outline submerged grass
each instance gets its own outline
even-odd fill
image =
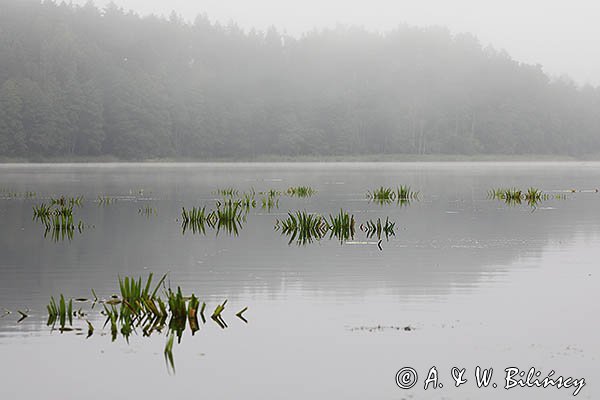
[[[197,317],[199,312],[202,318],[202,324],[207,323],[204,314],[206,307],[205,301],[200,307],[200,301],[193,293],[190,297],[184,296],[180,287],[175,291],[165,287],[166,274],[154,284],[152,273],[146,279],[130,277],[118,278],[119,290],[119,295],[113,295],[107,300],[100,300],[93,289],[92,293],[95,299],[91,309],[98,301],[103,305],[101,313],[106,317],[104,327],[109,326],[112,341],[116,340],[120,335],[128,342],[131,335],[140,331],[145,338],[155,333],[166,333],[167,341],[164,352],[169,371],[175,372],[173,349],[176,336],[179,344],[187,325],[193,336],[201,328]],[[94,333],[94,328],[88,319],[84,318],[86,314],[81,310],[73,313],[73,300],[67,301],[62,294],[58,302],[52,296],[47,307],[48,315],[48,325],[53,326],[58,322],[61,332],[73,330],[66,325],[73,326],[73,316],[87,323],[88,338]],[[227,300],[217,305],[211,317],[216,324],[223,329],[227,327],[223,314]],[[247,307],[239,313],[246,311]],[[161,296],[162,292],[166,297]]]
[[[52,205],[63,206],[63,207],[68,206],[72,207],[75,206],[81,206],[83,202],[83,196],[65,196],[63,195],[57,198],[50,198],[50,202]]]
[[[85,226],[81,220],[76,224],[73,215],[73,210],[74,206],[80,204],[81,197],[73,198],[67,198],[63,197],[52,200],[51,204],[42,203],[39,205],[33,205],[33,220],[41,222],[45,229],[44,233],[44,237],[48,237],[49,233],[54,241],[67,239],[71,240],[77,230],[80,234],[84,230]]]
[[[73,321],[73,316],[72,299],[67,303],[62,293],[58,302],[52,296],[50,302],[47,306],[48,315],[48,319],[47,326],[54,326],[57,321],[59,322],[60,329],[64,331],[67,321],[71,326]]]
[[[217,188],[216,193],[221,196],[228,197],[235,197],[237,196],[239,192],[236,188],[232,187],[227,187],[229,188],[218,189]]]
[[[149,218],[154,215],[157,215],[157,210],[149,205],[146,205],[138,209],[138,214],[146,216],[148,218]]]
[[[308,213],[305,211],[296,211],[295,213],[289,212],[286,218],[281,220],[276,220],[275,229],[290,237],[288,244],[291,244],[295,239],[300,244],[305,244],[310,243],[314,240],[320,240],[327,231],[327,223],[321,215]]]
[[[396,188],[386,187],[382,186],[373,190],[367,192],[367,198],[373,202],[383,205],[390,204],[395,201],[397,204],[406,205],[414,200],[418,200],[419,192],[412,191],[409,186],[401,185]]]
[[[370,220],[361,225],[361,229],[366,233],[368,239],[376,236],[380,241],[384,235],[387,240],[390,236],[395,236],[395,223],[390,221],[387,216],[384,223],[379,217],[376,221]]]
[[[326,226],[330,233],[330,237],[335,237],[342,241],[354,238],[355,226],[355,221],[354,216],[340,209],[339,214],[335,215],[330,215],[326,222]]]
[[[355,230],[355,220],[354,216],[342,210],[337,215],[330,215],[326,218],[318,214],[309,213],[305,211],[288,212],[287,218],[276,220],[275,229],[276,230],[289,237],[288,245],[295,241],[300,245],[304,245],[321,239],[329,232],[330,238],[334,237],[338,238],[341,242],[353,238]]]
[[[313,196],[316,192],[312,187],[308,186],[298,186],[296,187],[292,187],[288,188],[286,193],[290,196],[294,197],[304,198]]]
[[[194,233],[200,233],[205,234],[207,225],[211,229],[216,229],[217,235],[222,229],[231,234],[237,235],[244,221],[247,211],[241,200],[226,199],[222,201],[217,201],[216,209],[207,212],[206,208],[194,207],[190,210],[182,209],[182,231],[184,235],[187,230],[191,230]]]
[[[534,208],[544,201],[552,199],[563,200],[567,198],[565,194],[552,194],[545,193],[541,190],[534,187],[529,187],[526,191],[516,188],[493,188],[488,191],[488,199],[502,200],[509,205],[518,205],[524,202],[528,205]]]

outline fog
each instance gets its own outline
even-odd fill
[[[597,42],[600,37],[600,3],[593,0],[580,0],[573,2],[561,0],[506,0],[502,1],[478,0],[420,0],[373,0],[369,1],[351,0],[170,0],[114,0],[117,5],[145,14],[153,13],[167,15],[173,10],[188,20],[193,20],[196,15],[206,13],[211,19],[226,24],[232,20],[246,29],[255,28],[265,30],[272,25],[293,35],[297,36],[314,28],[333,27],[337,24],[356,25],[375,31],[391,30],[401,23],[420,26],[439,25],[447,27],[453,32],[469,32],[474,34],[485,44],[491,44],[497,48],[505,49],[516,59],[530,63],[540,63],[549,74],[557,76],[567,74],[580,83],[600,84],[600,47]],[[110,1],[102,0],[96,4],[106,4]],[[78,0],[82,5],[85,0]]]
[[[260,2],[150,2],[101,5],[29,0],[1,0],[0,25],[0,160],[94,159],[109,160],[205,160],[371,159],[381,160],[532,156],[549,158],[596,159],[600,156],[600,86],[582,83],[598,71],[594,4],[571,9],[545,2],[544,7],[506,2],[501,6],[461,1],[450,6],[427,1],[418,7],[397,1],[394,6],[380,2]]]

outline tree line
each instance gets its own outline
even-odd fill
[[[258,157],[262,155],[301,156],[380,154],[541,154],[578,156],[600,152],[600,87],[578,86],[568,78],[550,79],[539,65],[520,64],[505,52],[482,46],[471,34],[453,34],[441,27],[418,28],[404,25],[383,34],[352,27],[316,30],[295,38],[271,28],[265,32],[241,29],[234,24],[220,25],[201,15],[190,24],[174,14],[169,17],[141,16],[111,4],[101,10],[90,2],[82,6],[50,1],[0,0],[0,155],[10,157],[57,157],[110,155],[125,159],[176,158]]]

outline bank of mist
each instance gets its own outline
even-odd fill
[[[355,28],[314,31],[295,39],[271,28],[268,32],[244,31],[234,25],[213,24],[203,16],[188,24],[173,14],[172,18],[142,17],[113,6],[101,10],[90,3],[80,6],[25,0],[0,0],[0,157],[66,157],[113,156],[124,159],[229,157],[358,155],[365,154],[539,154],[581,156],[600,152],[600,88],[575,86],[569,79],[550,79],[539,66],[520,63],[504,52],[483,46],[469,34],[452,35],[445,29],[402,26],[382,35]]]

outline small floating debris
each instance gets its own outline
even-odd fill
[[[149,205],[145,205],[145,206],[138,209],[138,214],[142,215],[148,218],[149,218],[154,215],[154,216],[157,215],[157,210]]]
[[[401,331],[410,332],[415,330],[415,328],[409,325],[403,327],[399,326],[385,326],[380,325],[376,326],[365,326],[353,327],[348,330],[353,331],[357,331],[376,332],[389,331],[387,330],[396,331]]]
[[[236,312],[236,316],[242,320],[246,323],[248,323],[248,321],[244,318],[243,313],[247,311],[248,309],[248,307],[245,307],[237,313]]]
[[[18,312],[21,316],[21,318],[16,322],[18,323],[22,322],[25,319],[29,317],[29,316],[26,312],[19,310],[17,310]]]

